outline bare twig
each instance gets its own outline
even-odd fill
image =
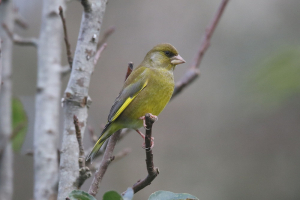
[[[26,124],[24,121],[23,123],[19,123],[13,130],[10,136],[10,140],[13,140],[16,136],[26,125]]]
[[[129,62],[128,65],[127,74],[126,72],[125,80],[126,82],[126,80],[131,73],[132,73],[133,69],[133,62]]]
[[[90,138],[93,143],[96,143],[98,138],[97,137],[95,133],[94,134],[94,129],[90,126],[87,127],[89,132]]]
[[[147,113],[145,116],[146,129],[145,140],[145,145],[146,159],[146,163],[148,174],[146,178],[145,179],[134,184],[133,187],[134,193],[136,193],[147,186],[151,184],[151,183],[156,177],[159,173],[159,171],[157,167],[154,167],[153,159],[153,155],[151,147],[152,127],[152,126],[155,121],[156,120],[152,118],[150,114]]]
[[[116,27],[112,26],[110,27],[105,31],[102,39],[98,42],[97,46],[98,50],[105,42],[106,44],[106,42],[110,35],[111,35],[115,32],[115,28]]]
[[[31,150],[29,150],[24,154],[28,156],[33,156],[34,154],[35,153]],[[58,148],[57,151],[57,156],[58,164],[60,162],[60,158],[61,152]]]
[[[75,127],[77,142],[78,140],[79,150],[79,167],[81,168],[85,166],[85,155],[82,142],[81,131],[79,125],[78,119],[75,114],[73,117]]]
[[[115,158],[114,159],[113,161],[116,161],[121,159],[128,155],[131,151],[131,148],[126,148],[124,149],[119,152],[114,156],[111,156]],[[89,168],[93,174],[97,169],[97,167],[101,164],[101,160],[94,160],[96,161],[92,161],[94,162],[89,164],[88,163],[86,164],[90,167]]]
[[[64,37],[67,53],[67,57],[70,68],[72,68],[73,63],[73,59],[71,50],[71,46],[69,41],[67,32],[66,21],[64,17],[63,10],[63,9],[60,5],[59,10],[59,14],[61,18],[63,26],[64,33]]]
[[[66,66],[62,66],[61,69],[61,73],[62,77],[63,77],[70,73],[71,71],[70,65],[64,65]]]
[[[79,156],[78,160],[79,168],[79,176],[76,181],[75,183],[77,188],[80,189],[80,188],[86,179],[88,179],[91,175],[90,169],[89,168],[85,166],[85,155],[82,142],[81,131],[79,125],[78,119],[75,114],[73,117],[75,127],[76,137],[78,142],[79,148]]]
[[[127,129],[124,131],[120,130],[115,133],[111,136],[105,149],[104,155],[102,159],[101,163],[97,172],[95,173],[94,178],[91,185],[89,189],[89,194],[95,196],[97,195],[99,184],[101,181],[110,163],[116,157],[112,156],[114,148],[117,142],[121,137],[120,137],[122,134],[122,137],[128,133],[129,133],[128,129]],[[127,78],[130,74],[131,74],[133,66],[133,64],[131,61],[128,65],[127,72],[126,71],[125,82]],[[124,152],[123,151],[122,155],[117,154],[118,157],[122,157],[126,155],[128,152],[124,154]],[[97,157],[99,154],[98,152]]]
[[[84,8],[85,12],[87,12],[87,13],[91,11],[91,2],[88,0],[81,0],[81,3]]]
[[[114,158],[112,155],[114,148],[121,132],[121,130],[120,130],[115,133],[109,138],[109,141],[104,154],[102,160],[101,164],[95,174],[91,185],[89,189],[88,193],[93,196],[96,196],[97,192],[98,192],[99,184],[101,181],[110,163]]]
[[[4,137],[1,142],[0,145],[0,158],[3,153],[8,143],[14,139],[19,132],[20,131],[26,126],[26,123],[21,123],[17,125],[18,126],[14,128],[12,132],[8,137]]]
[[[35,48],[38,44],[38,40],[35,38],[23,38],[9,30],[8,26],[4,23],[2,25],[3,28],[6,32],[10,38],[14,43],[15,44],[25,46],[35,46]]]
[[[126,148],[116,154],[114,157],[115,162],[116,161],[120,159],[121,159],[126,156],[131,152],[131,148]]]
[[[95,55],[94,61],[94,65],[96,65],[101,55],[101,54],[106,47],[107,45],[105,42],[97,51]]]
[[[95,156],[95,158],[97,158],[103,155],[104,151],[105,152],[108,141],[107,139],[103,145],[100,150],[99,150]],[[130,129],[124,128],[126,129],[122,129],[121,133],[118,139],[118,142],[122,139],[129,133],[130,133],[131,129]],[[95,135],[91,135],[92,138],[91,139],[94,144],[96,142],[98,138],[94,133],[91,133],[92,130],[92,132],[95,131],[91,128],[90,130],[88,127],[90,134],[94,134]],[[89,153],[92,149],[92,146],[88,151]],[[91,169],[92,166],[86,163]],[[93,164],[94,165],[95,165],[94,161]],[[93,171],[92,168],[91,171]]]
[[[19,26],[24,29],[27,29],[28,27],[28,25],[24,18],[20,15],[18,11],[17,12],[15,18],[15,23]]]
[[[229,0],[223,0],[220,5],[215,15],[210,23],[206,29],[206,31],[201,43],[199,49],[193,62],[189,69],[187,71],[179,81],[175,84],[175,88],[173,94],[172,99],[178,94],[187,86],[193,82],[199,75],[200,74],[199,67],[205,53],[208,48],[209,48],[210,44],[210,40],[215,29],[220,19]]]

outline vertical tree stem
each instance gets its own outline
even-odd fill
[[[82,134],[84,134],[87,117],[87,109],[89,102],[88,93],[91,77],[94,67],[94,58],[97,48],[97,44],[99,40],[99,34],[106,6],[107,0],[82,0],[82,4],[84,7],[84,11],[82,17],[81,25],[74,57],[72,70],[68,85],[65,91],[63,100],[64,120],[64,126],[60,165],[60,172],[59,189],[58,200],[64,200],[70,192],[76,189],[76,180],[79,175],[78,156],[78,143],[75,136],[75,130],[73,122],[73,116],[77,115]]]
[[[42,19],[39,39],[38,52],[38,63],[37,86],[35,105],[34,145],[34,199],[39,200],[48,200],[56,191],[55,187],[56,187],[58,179],[57,143],[59,132],[59,111],[60,103],[61,81],[61,53],[62,29],[61,20],[59,16],[59,6],[64,6],[64,0],[44,0],[43,3]]]
[[[12,52],[13,42],[2,28],[0,28],[0,36],[3,40],[2,47],[2,83],[0,97],[0,142],[8,141],[12,131],[12,120],[11,122],[12,114],[11,106],[12,86],[11,76],[12,74]],[[0,199],[11,200],[13,193],[13,156],[12,147],[10,142],[3,144],[4,148],[3,154],[0,157]],[[14,21],[13,2],[11,1],[2,1],[0,8],[0,24],[5,23],[11,31],[14,27]]]

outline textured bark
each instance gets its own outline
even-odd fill
[[[61,63],[62,27],[59,15],[59,6],[64,6],[64,0],[44,0],[43,3],[42,20],[40,32],[40,36],[38,42],[38,64],[37,87],[35,103],[35,115],[34,138],[34,199],[43,200],[47,200],[56,193],[56,189],[58,180],[58,169],[57,146],[57,142],[59,134],[59,111],[60,103],[61,81]]]
[[[75,134],[75,128],[73,122],[73,117],[75,114],[78,118],[82,135],[86,127],[87,113],[87,108],[89,103],[88,92],[91,76],[94,69],[94,58],[99,38],[99,34],[106,6],[107,0],[81,0],[84,7],[84,11],[82,17],[81,25],[74,57],[71,75],[66,89],[64,95],[63,103],[64,117],[64,126],[62,146],[61,152],[59,190],[58,200],[64,200],[72,190],[76,189],[75,182],[79,175],[78,156],[78,145]]]
[[[0,30],[0,36],[3,40],[2,47],[2,83],[0,97],[0,141],[9,141],[7,140],[10,136],[12,131],[11,110],[12,82],[11,84],[12,62],[12,45],[13,45],[11,40],[1,27]],[[12,148],[10,142],[6,144],[1,144],[0,146],[5,147],[0,158],[0,199],[8,200],[12,199],[13,189],[13,155]],[[1,24],[5,23],[12,31],[14,27],[14,22],[13,1],[6,1],[2,1],[0,8],[0,18]]]

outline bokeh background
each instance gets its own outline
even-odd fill
[[[300,0],[259,0],[245,1],[231,0],[228,5],[212,39],[211,46],[207,52],[200,67],[202,76],[171,102],[162,113],[154,126],[155,145],[154,150],[154,162],[161,172],[151,185],[136,194],[134,199],[147,199],[150,194],[158,190],[189,193],[196,196],[200,199],[211,200],[219,199],[230,200],[300,199],[300,76]],[[108,45],[95,69],[90,86],[90,95],[93,101],[89,114],[88,122],[99,135],[101,124],[105,123],[111,106],[123,83],[128,61],[133,61],[137,67],[149,49],[158,43],[167,42],[173,44],[187,63],[176,68],[175,77],[176,81],[184,74],[195,55],[206,27],[217,9],[221,0],[191,0],[187,1],[173,0],[149,0],[145,1],[133,0],[116,0],[108,2],[101,33],[113,24],[117,31],[108,39]],[[34,98],[36,87],[37,61],[36,48],[15,46],[13,61],[13,93],[23,101],[29,117],[29,129],[21,153],[17,153],[15,158],[14,199],[30,199],[33,195],[33,158],[24,154],[32,148],[32,138],[34,114]],[[139,179],[146,177],[145,156],[141,138],[133,131],[116,146],[115,153],[129,146],[133,150],[128,156],[111,164],[101,184],[98,199],[108,190],[124,191]],[[21,14],[27,19],[30,28],[26,31],[17,28],[16,32],[24,37],[39,36],[42,0],[14,0]],[[75,49],[81,19],[82,9],[80,2],[74,0],[67,4],[66,20],[72,49]],[[84,138],[86,150],[92,145],[87,133]],[[91,178],[83,185],[85,190],[90,186]],[[62,92],[65,88],[68,80],[65,76]],[[63,57],[63,65],[68,63],[64,52]]]

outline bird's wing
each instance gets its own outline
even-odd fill
[[[110,113],[108,117],[108,122],[107,126],[109,124],[118,118],[118,117],[126,108],[141,91],[146,87],[148,83],[148,79],[143,75],[145,71],[146,70],[138,70],[137,69],[136,74],[132,73],[132,77],[129,76],[128,79],[132,79],[127,81],[131,82],[131,84],[126,84],[127,80],[125,83],[125,86],[119,94],[119,95],[116,99],[110,111]],[[134,77],[136,78],[131,78]]]

